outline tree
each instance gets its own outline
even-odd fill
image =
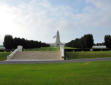
[[[42,42],[31,40],[27,40],[23,38],[16,38],[16,36],[13,40],[13,37],[10,35],[6,35],[4,39],[4,45],[6,49],[13,49],[17,48],[18,45],[22,45],[24,49],[25,47],[25,49],[34,48],[47,47],[51,46],[50,45]]]
[[[78,38],[67,43],[66,42],[66,46],[76,48],[91,48],[92,47],[94,43],[93,36],[92,34],[88,34],[86,35],[82,36],[84,37]]]
[[[85,44],[86,46],[84,47],[91,48],[92,47],[94,43],[93,36],[92,34],[88,34],[84,36]]]
[[[111,48],[111,35],[105,35],[104,39],[106,47],[109,48]]]
[[[13,47],[13,37],[10,35],[6,35],[4,39],[4,42],[3,43],[5,48],[8,49],[12,49]]]

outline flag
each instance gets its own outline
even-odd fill
[[[52,37],[55,38],[56,38],[56,36],[56,35]]]

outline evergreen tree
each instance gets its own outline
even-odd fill
[[[31,40],[27,40],[23,38],[16,38],[12,39],[14,38],[10,35],[6,35],[4,39],[4,45],[6,49],[16,49],[18,45],[22,45],[24,49],[25,47],[25,49],[34,48],[47,47],[51,46],[50,45],[42,42]]]
[[[111,35],[106,35],[104,38],[105,44],[107,48],[111,48]]]
[[[82,36],[84,37],[78,38],[67,43],[66,42],[66,46],[76,48],[91,48],[92,47],[94,43],[93,36],[92,34],[88,34],[86,35]]]
[[[13,37],[10,35],[6,35],[4,39],[4,42],[3,43],[5,48],[8,49],[12,49],[13,47]]]

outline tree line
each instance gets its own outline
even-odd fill
[[[12,35],[7,35],[4,37],[4,40],[3,44],[6,49],[13,49],[17,48],[18,45],[22,45],[24,49],[25,47],[25,49],[36,48],[45,47],[49,47],[49,44],[41,42],[41,41],[28,40],[23,38],[17,38],[16,36],[14,39]]]
[[[47,47],[51,46],[49,44],[41,42],[41,41],[28,40],[23,38],[17,38],[16,36],[14,39],[12,35],[6,35],[4,38],[4,42],[3,43],[5,48],[8,49],[13,49],[17,48],[18,45],[22,45],[23,47],[23,48],[27,49],[34,48]],[[105,35],[104,40],[104,42],[103,43],[99,43],[95,44],[94,43],[93,35],[91,34],[88,34],[84,35],[84,36],[80,38],[76,38],[76,39],[69,42],[65,44],[66,46],[76,48],[92,48],[93,45],[98,45],[98,46],[102,45],[106,45],[107,48],[111,48],[111,35]]]
[[[109,48],[111,48],[111,35],[105,35],[104,39],[106,47]]]
[[[94,43],[93,36],[92,34],[88,34],[86,35],[82,36],[84,37],[78,38],[67,43],[66,42],[66,46],[76,48],[91,48],[92,47]]]
[[[69,42],[65,44],[66,46],[76,48],[92,48],[93,45],[101,46],[102,45],[106,45],[106,47],[110,49],[111,47],[111,35],[105,35],[104,40],[104,42],[103,43],[99,43],[95,44],[94,43],[93,35],[91,34],[88,34],[84,35],[84,36],[80,38],[76,38],[76,39]]]

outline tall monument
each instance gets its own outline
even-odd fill
[[[57,29],[56,39],[55,46],[58,46],[63,45],[60,40],[60,38],[59,31]]]

